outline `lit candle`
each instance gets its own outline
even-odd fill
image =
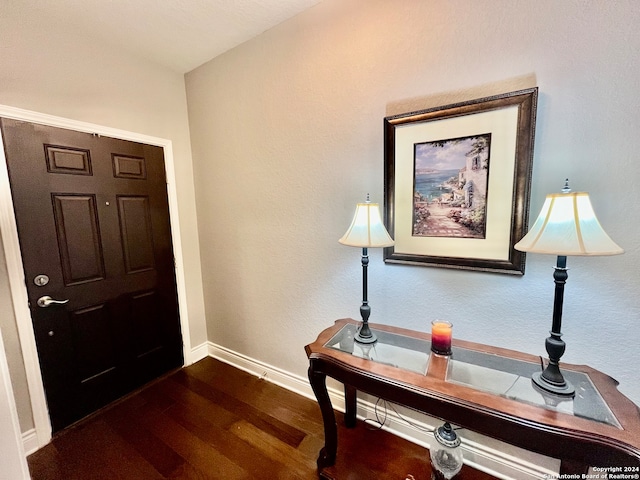
[[[436,353],[444,355],[451,355],[452,324],[450,322],[439,320],[432,321],[431,342],[431,350]]]

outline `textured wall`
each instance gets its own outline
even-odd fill
[[[567,176],[576,190],[588,190],[604,228],[626,251],[625,256],[569,259],[563,329],[568,346],[564,361],[594,366],[621,381],[619,389],[640,405],[640,384],[637,379],[640,301],[638,297],[640,256],[639,190],[634,185],[640,174],[637,144],[640,72],[638,57],[640,10],[636,2],[418,0],[329,0],[189,73],[186,77],[205,296],[209,341],[302,376],[307,368],[303,347],[336,318],[359,315],[361,271],[359,250],[337,244],[349,224],[355,206],[369,191],[374,201],[383,202],[383,154],[382,121],[384,116],[535,86],[540,88],[530,215],[537,214],[547,193],[558,191]],[[552,257],[529,254],[525,277],[383,264],[381,250],[372,250],[369,280],[372,321],[426,331],[433,318],[451,319],[456,337],[542,355],[550,326],[553,292]]]

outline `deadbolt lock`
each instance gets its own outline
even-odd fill
[[[35,285],[40,286],[44,286],[48,284],[49,282],[49,277],[46,275],[42,274],[36,276],[33,281]]]

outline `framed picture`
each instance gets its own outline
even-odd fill
[[[525,253],[514,250],[514,246],[524,235],[527,228],[537,99],[537,87],[466,102],[384,118],[385,184],[384,210],[386,227],[395,241],[394,246],[385,248],[384,262],[506,273],[523,276],[525,267]]]

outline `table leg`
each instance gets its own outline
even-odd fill
[[[345,416],[344,418],[346,428],[354,428],[356,425],[357,399],[357,392],[356,388],[346,384],[344,385],[345,397]]]
[[[324,425],[325,445],[321,450],[317,462],[319,472],[325,467],[333,465],[335,462],[337,450],[337,426],[334,412],[326,386],[326,375],[320,372],[314,371],[312,365],[308,371],[309,380],[321,410]]]

